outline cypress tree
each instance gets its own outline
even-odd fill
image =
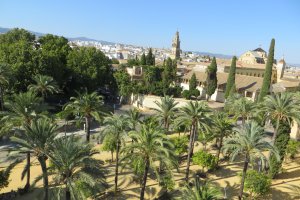
[[[215,91],[217,87],[217,66],[216,59],[214,56],[212,62],[209,67],[208,65],[207,71],[206,88],[206,92],[208,96],[207,100],[209,99],[212,94],[214,94]]]
[[[275,39],[273,38],[270,45],[268,57],[266,65],[265,70],[264,76],[263,83],[259,96],[258,100],[259,102],[263,100],[263,99],[269,92],[270,87],[271,85],[272,71],[274,60],[274,53],[275,43]]]
[[[143,53],[140,60],[140,64],[142,65],[146,65],[146,58],[145,53]]]
[[[195,73],[193,73],[190,80],[189,85],[189,91],[192,91],[196,89],[197,85],[197,81]]]
[[[236,66],[236,60],[237,60],[236,56],[233,56],[230,69],[229,74],[227,80],[225,94],[225,99],[227,99],[231,91],[231,89],[235,83]]]
[[[155,65],[155,57],[152,52],[152,48],[150,48],[146,57],[146,65]]]

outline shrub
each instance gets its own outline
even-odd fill
[[[172,96],[176,98],[176,97],[180,97],[181,95],[182,89],[183,88],[179,86],[175,86],[173,87],[169,87],[167,91],[167,95]]]
[[[290,140],[288,143],[286,151],[286,155],[287,155],[292,159],[294,159],[296,154],[299,152],[300,146],[300,142],[299,142],[295,140]]]
[[[162,176],[159,182],[159,185],[163,187],[164,188],[165,188],[169,191],[173,190],[175,187],[175,183],[171,174],[167,174],[163,176]]]
[[[189,90],[185,90],[182,92],[182,96],[186,99],[190,99],[191,97],[190,91]]]
[[[200,91],[197,89],[193,89],[195,90],[190,91],[191,96],[199,97],[198,96],[200,95]]]
[[[217,157],[211,154],[204,151],[200,150],[193,155],[192,159],[193,163],[203,167],[203,168],[207,168],[209,170],[214,170],[217,166]]]
[[[249,192],[251,197],[255,197],[260,196],[265,194],[269,191],[271,184],[271,178],[267,175],[263,173],[255,171],[256,170],[248,170],[246,175],[245,184],[245,190]]]
[[[179,156],[185,153],[187,153],[189,139],[187,137],[183,136],[176,137],[172,138],[171,139],[171,140],[174,145],[175,149],[175,153]]]

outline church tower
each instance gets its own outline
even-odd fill
[[[173,39],[172,44],[172,58],[175,59],[179,59],[180,57],[181,50],[180,49],[180,45],[179,32],[177,31]]]

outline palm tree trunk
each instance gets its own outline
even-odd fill
[[[0,97],[1,111],[5,110],[4,109],[4,105],[3,94],[3,90],[1,86],[0,89]]]
[[[186,170],[186,174],[185,179],[187,183],[189,179],[189,174],[190,162],[193,149],[194,132],[194,126],[192,125],[189,144],[188,150],[187,165]]]
[[[118,184],[118,172],[119,158],[120,143],[119,140],[117,145],[116,152],[116,159],[115,174],[115,192],[117,192]]]
[[[144,196],[147,179],[147,176],[149,168],[149,159],[147,159],[145,167],[145,169],[142,182],[142,186],[140,196],[140,200],[144,200]]]
[[[221,133],[220,140],[218,147],[217,158],[217,167],[219,163],[220,154],[223,143],[223,133]]]
[[[86,140],[89,144],[90,140],[90,117],[86,117],[85,120],[86,118],[86,128],[85,126],[86,130]]]
[[[48,200],[48,176],[46,164],[46,158],[43,156],[39,156],[41,157],[38,157],[39,162],[41,166],[43,175],[44,193],[44,200]]]
[[[274,131],[274,133],[272,139],[272,143],[273,145],[277,136],[277,131],[278,133],[280,123],[279,118],[278,118],[276,122],[276,127]]]
[[[27,155],[27,161],[26,162],[28,163],[26,163],[28,167],[27,173],[27,177],[25,178],[27,178],[25,187],[24,188],[25,191],[28,191],[30,187],[30,152],[27,152],[26,157]]]
[[[239,195],[238,199],[241,200],[242,200],[243,192],[244,188],[244,184],[246,176],[248,165],[249,161],[248,154],[246,154],[244,165],[242,177],[241,184],[240,188]]]
[[[67,183],[66,186],[66,195],[65,193],[66,197],[66,200],[71,200],[71,194],[67,186]]]
[[[245,119],[246,118],[242,117],[242,125],[245,125]]]

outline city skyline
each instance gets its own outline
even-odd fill
[[[267,1],[262,3],[254,1],[241,4],[208,2],[203,2],[189,1],[184,3],[178,2],[167,2],[151,1],[151,3],[140,3],[132,0],[129,5],[121,1],[109,2],[95,2],[87,4],[79,1],[66,1],[62,2],[56,1],[47,2],[27,1],[2,1],[0,5],[1,9],[0,18],[0,26],[10,28],[18,27],[38,32],[55,34],[67,37],[78,37],[82,36],[94,39],[143,46],[162,48],[171,48],[171,39],[176,31],[179,30],[182,43],[182,49],[186,50],[217,53],[228,55],[240,55],[247,50],[255,49],[260,46],[267,51],[271,40],[274,36],[276,41],[275,50],[275,56],[278,60],[284,55],[287,62],[299,64],[300,38],[299,14],[296,10],[300,8],[298,1],[276,2]],[[146,7],[149,12],[142,10]]]

